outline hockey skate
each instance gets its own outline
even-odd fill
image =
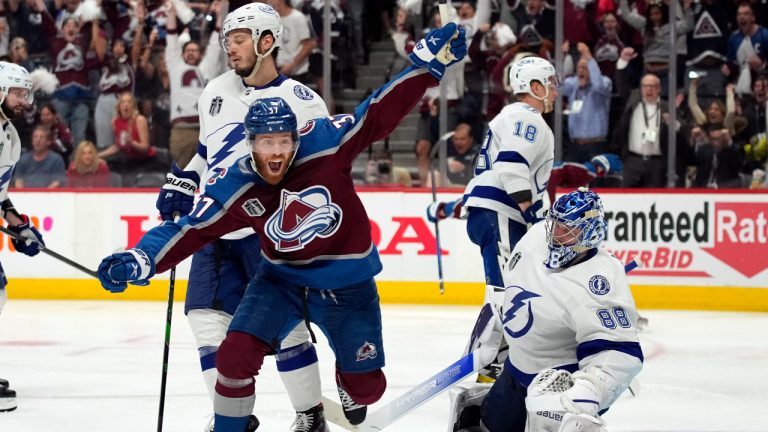
[[[16,392],[8,388],[9,386],[9,381],[0,378],[0,412],[7,412],[15,410],[17,407],[16,396]]]
[[[367,413],[367,406],[357,404],[341,386],[337,386],[338,391],[344,415],[351,425],[356,425],[360,424],[365,420]]]
[[[260,424],[258,420],[255,415],[250,415],[247,427],[244,432],[252,432],[256,431]],[[211,416],[208,426],[207,425],[203,432],[215,432],[214,425],[214,418],[215,417]]]
[[[296,417],[291,427],[291,431],[296,432],[329,432],[330,430],[327,425],[325,419],[323,405],[319,404],[316,406],[306,411],[297,412]]]

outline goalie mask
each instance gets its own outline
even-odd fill
[[[548,249],[548,256],[545,262],[546,266],[553,269],[560,268],[568,264],[582,253],[595,248],[605,239],[607,230],[607,222],[604,217],[602,202],[598,195],[586,188],[582,187],[577,190],[559,198],[552,207],[546,218],[546,237]]]
[[[251,155],[253,168],[268,184],[275,185],[283,179],[295,156],[299,143],[299,135],[297,131],[297,119],[290,107],[281,97],[258,99],[250,106],[244,122],[247,144]]]
[[[253,42],[253,47],[256,57],[256,61],[255,65],[246,79],[254,77],[257,73],[264,58],[268,56],[281,45],[281,36],[283,29],[279,15],[270,5],[263,3],[249,3],[227,14],[222,24],[221,39],[221,44],[225,52],[229,52],[230,40],[230,33],[237,29],[249,30],[251,34],[251,38]],[[274,37],[274,42],[270,48],[265,53],[259,53],[258,42],[265,32],[269,32]]]
[[[4,62],[0,62],[0,118],[5,119],[12,119],[22,114],[25,109],[32,104],[34,97],[32,86],[32,81],[29,73],[25,68],[13,63]]]

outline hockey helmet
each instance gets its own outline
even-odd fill
[[[551,111],[552,107],[548,100],[550,92],[550,84],[555,88],[560,88],[561,80],[554,67],[550,62],[545,59],[539,57],[529,56],[521,59],[512,64],[508,71],[509,75],[509,83],[511,90],[514,94],[527,94],[544,103],[545,107],[545,113]],[[535,81],[540,82],[545,88],[545,95],[541,97],[534,94],[531,87],[531,83]]]
[[[596,247],[607,237],[607,223],[605,219],[601,199],[596,193],[584,187],[580,187],[579,189],[559,198],[552,207],[546,218],[546,237],[548,249],[548,256],[544,264],[550,268],[561,268],[569,263],[580,254]]]
[[[274,42],[273,47],[279,47],[281,43],[281,36],[283,29],[279,15],[270,5],[263,3],[250,3],[236,9],[228,14],[225,18],[222,25],[221,37],[222,46],[226,51],[227,47],[227,37],[231,31],[239,29],[246,29],[251,31],[252,38],[254,42],[254,47],[264,32],[269,31],[274,38]]]
[[[4,101],[10,89],[15,88],[26,89],[26,94],[25,99],[28,104],[32,103],[34,99],[32,80],[28,71],[23,67],[16,64],[2,61],[0,61],[0,104]]]

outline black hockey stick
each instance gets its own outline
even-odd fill
[[[40,251],[85,273],[95,278],[98,278],[97,272],[89,269],[86,267],[49,249],[43,244],[39,242]],[[30,239],[10,230],[6,227],[0,226],[0,232],[1,232],[17,240],[22,241],[30,240]]]
[[[169,286],[164,343],[163,360],[161,376],[161,382],[159,406],[158,416],[157,431],[162,432],[163,428],[163,422],[165,401],[167,377],[169,358],[170,341],[173,306],[174,289],[176,273],[176,266],[173,266],[170,271],[169,282]],[[179,216],[178,212],[174,212],[173,217],[174,222],[178,221]]]
[[[435,207],[435,219],[434,223],[436,243],[436,251],[440,294],[444,294],[445,290],[444,286],[444,282],[442,262],[442,253],[439,229],[439,219],[437,207],[436,188],[436,184],[435,171],[431,162],[430,164],[431,188],[433,203]],[[445,142],[441,140],[439,144]]]

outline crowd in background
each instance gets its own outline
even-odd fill
[[[521,56],[536,55],[553,60],[558,48],[565,56],[560,93],[564,101],[563,160],[581,164],[602,153],[619,154],[624,167],[612,185],[627,187],[666,187],[669,127],[676,133],[677,187],[754,188],[763,186],[768,152],[768,74],[765,69],[768,58],[767,1],[681,0],[672,21],[678,39],[670,46],[670,0],[564,0],[564,44],[556,48],[554,3],[543,0],[454,1],[452,19],[467,28],[469,58],[445,75],[449,135],[439,137],[439,89],[427,93],[417,113],[419,117],[408,161],[395,164],[388,144],[371,155],[358,182],[430,186],[433,148],[439,141],[447,144],[447,187],[467,184],[488,123],[510,100],[506,67]],[[202,2],[175,0],[0,0],[0,56],[32,71],[43,67],[54,74],[59,82],[53,94],[37,93],[34,108],[16,124],[26,148],[14,174],[14,187],[158,187],[173,161],[183,167],[195,153],[199,128],[195,99],[207,82],[227,69],[226,54],[219,43],[219,30],[225,13],[245,3],[241,0]],[[441,22],[434,3],[427,0],[374,1],[334,0],[332,7],[333,96],[355,86],[357,73],[370,61],[371,43],[391,40],[394,70],[403,67],[416,39]],[[284,32],[277,63],[282,73],[322,92],[323,0],[266,0],[282,17]],[[677,59],[676,94],[667,94],[671,56]],[[673,120],[666,111],[669,97],[675,101],[677,116]],[[335,111],[350,111],[354,106],[336,105]]]

